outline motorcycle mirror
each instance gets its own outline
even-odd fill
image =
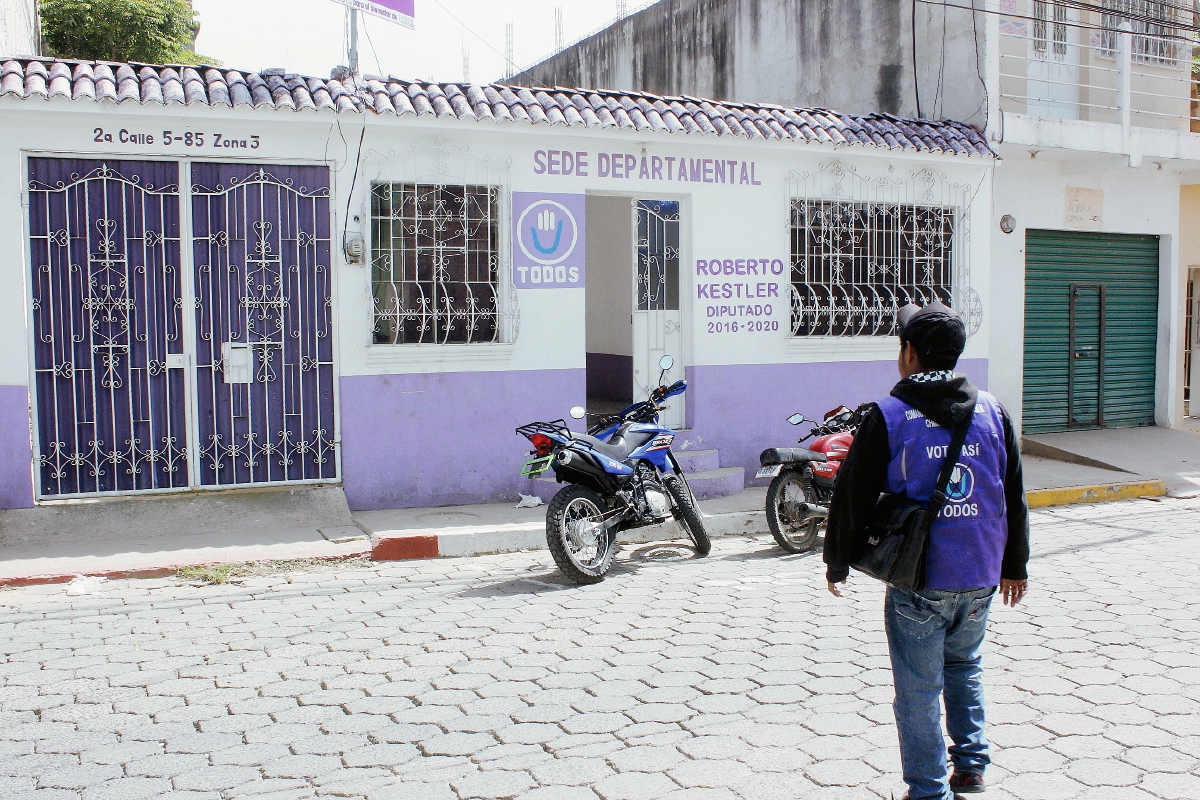
[[[570,409],[570,415],[572,418],[577,420],[585,418],[586,413],[585,409],[581,406],[575,406]]]
[[[674,364],[674,358],[670,355],[664,355],[660,358],[659,365],[661,370],[665,372],[670,370]]]
[[[798,425],[806,421],[806,419],[801,413],[797,413],[788,417],[787,420],[791,425]]]

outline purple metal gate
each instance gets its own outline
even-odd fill
[[[195,265],[197,342],[197,393],[200,481],[204,486],[325,480],[337,478],[334,421],[334,385],[332,327],[329,177],[328,168],[209,163],[192,164],[192,230]]]
[[[30,248],[32,271],[34,362],[38,428],[36,468],[40,496],[107,493],[185,487],[188,479],[184,360],[169,356],[183,353],[178,164],[167,162],[30,158],[29,163]]]

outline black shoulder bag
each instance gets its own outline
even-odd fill
[[[869,537],[867,551],[849,565],[857,570],[899,589],[908,590],[924,589],[930,526],[937,518],[947,501],[946,488],[961,452],[973,415],[969,416],[955,428],[933,493],[927,508],[905,495],[882,495],[867,530]]]

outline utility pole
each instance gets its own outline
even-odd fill
[[[358,76],[359,72],[358,29],[358,11],[354,9],[348,9],[350,37],[348,59],[348,63],[349,71],[352,76]]]
[[[555,6],[555,48],[556,52],[563,50],[565,46],[563,28],[563,15],[562,6]]]

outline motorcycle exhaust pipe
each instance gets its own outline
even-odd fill
[[[829,507],[812,504],[802,502],[798,504],[797,508],[800,518],[804,523],[816,519],[828,519]]]

